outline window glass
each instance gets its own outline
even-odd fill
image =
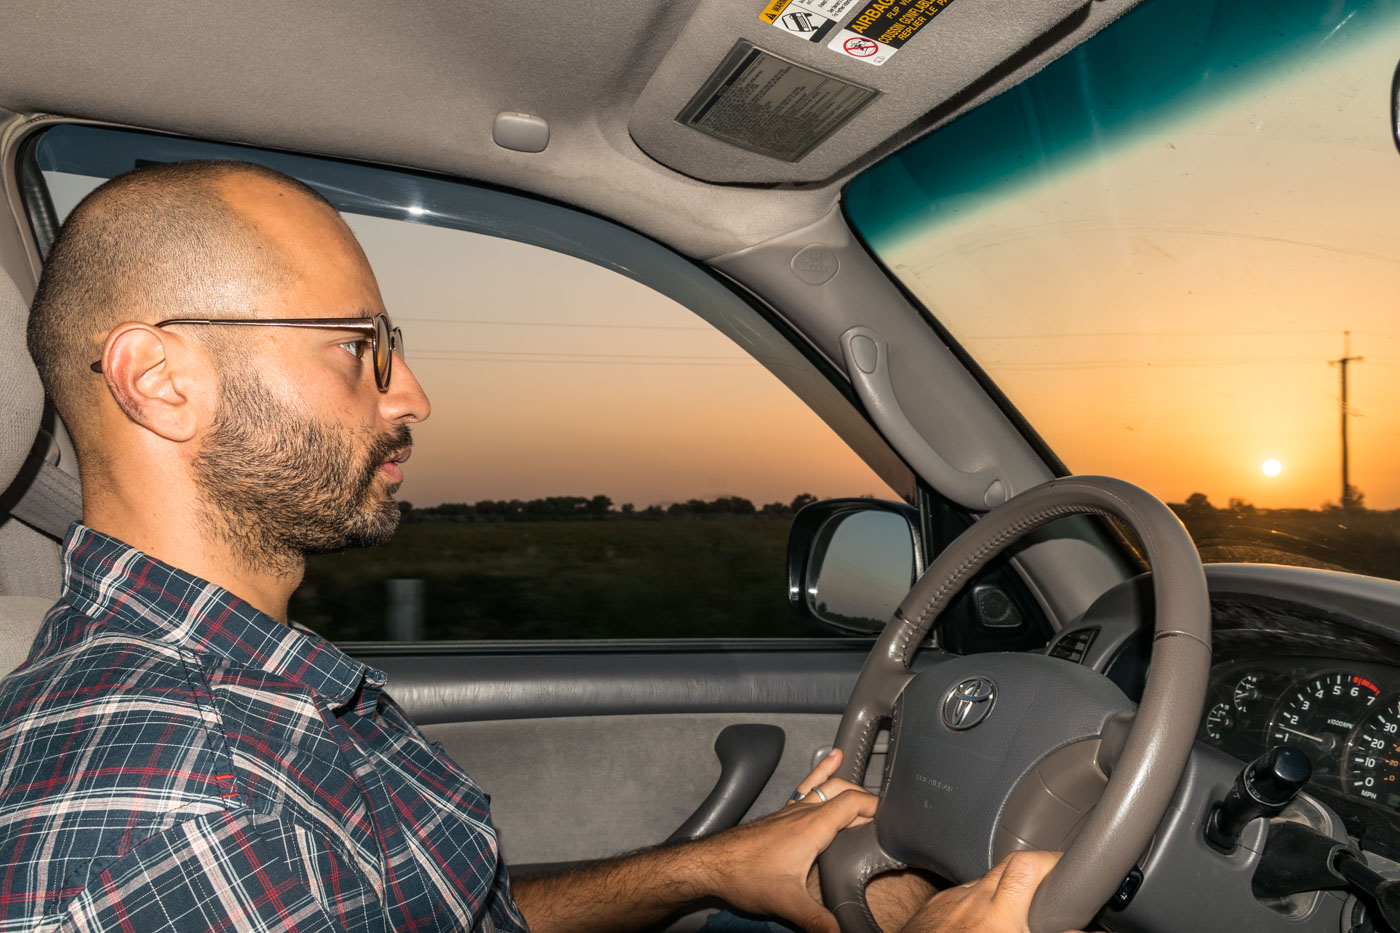
[[[356,208],[342,211],[366,249],[394,322],[404,330],[407,360],[434,404],[431,418],[414,429],[415,449],[399,494],[404,522],[385,547],[310,558],[305,582],[292,599],[292,617],[338,640],[787,637],[822,634],[797,622],[786,603],[785,548],[792,512],[808,499],[846,496],[909,497],[912,486],[908,471],[886,451],[869,447],[870,430],[828,380],[765,319],[712,280],[671,254],[610,259],[630,276],[577,255],[617,237],[618,247],[663,252],[655,244],[594,219],[563,218],[599,228],[561,251],[473,231],[453,201],[453,188],[474,196],[510,198],[433,180],[389,179],[404,190],[383,194],[385,171],[359,168],[362,178],[338,178],[332,198]],[[50,133],[39,160],[59,217],[122,161],[110,159],[101,174],[84,174],[76,152],[92,141]],[[297,175],[315,183],[314,160],[296,159]],[[878,474],[847,442],[861,438]],[[812,410],[813,404],[848,437],[843,438]],[[646,275],[663,290],[636,281]]]
[[[361,609],[390,578],[423,579],[425,638],[648,638],[816,634],[791,622],[784,577],[786,539],[794,504],[804,496],[874,495],[893,499],[894,493],[795,396],[730,338],[669,298],[597,265],[537,247],[472,233],[351,214],[350,220],[377,271],[387,305],[404,328],[409,362],[435,404],[431,418],[415,430],[415,449],[399,499],[408,509],[396,540],[384,548],[314,559],[297,606],[307,623],[356,639],[380,638],[385,616]]]
[[[848,215],[881,259],[978,362],[1073,472],[1122,475],[1174,504],[1208,560],[1284,562],[1400,577],[1400,333],[1393,306],[1400,289],[1400,161],[1388,112],[1400,33],[1400,6],[1371,0],[1151,0],[1034,77],[855,178],[845,197]]]

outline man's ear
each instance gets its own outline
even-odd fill
[[[181,442],[191,439],[198,430],[200,413],[187,394],[186,371],[194,362],[189,344],[177,336],[139,322],[120,324],[110,332],[102,352],[102,372],[108,389],[117,405],[131,421],[170,441]]]

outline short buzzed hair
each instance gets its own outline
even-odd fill
[[[200,160],[144,166],[113,178],[86,196],[66,219],[54,243],[37,288],[28,323],[27,343],[46,390],[71,430],[83,420],[90,395],[83,390],[94,378],[89,365],[99,358],[107,334],[118,324],[130,320],[152,323],[173,317],[248,315],[248,307],[241,297],[273,287],[291,274],[287,261],[255,226],[230,206],[219,193],[220,182],[234,175],[252,175],[299,192],[335,210],[318,192],[294,178],[256,163],[215,160]],[[218,335],[203,332],[195,337],[208,343]]]

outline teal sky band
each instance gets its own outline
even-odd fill
[[[1312,0],[1150,0],[1038,74],[863,172],[845,190],[845,205],[852,224],[877,252],[894,245],[907,235],[955,220],[972,208],[1017,191],[1242,90],[1295,61],[1330,52],[1372,34],[1400,15],[1397,0],[1349,0],[1339,5]]]

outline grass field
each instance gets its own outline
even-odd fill
[[[313,558],[291,605],[292,617],[337,640],[381,640],[386,637],[387,579],[398,577],[424,580],[425,637],[432,639],[647,638],[799,637],[821,634],[796,619],[786,603],[785,554],[789,522],[761,517],[702,519],[403,524],[389,546]],[[1400,513],[1192,508],[1177,507],[1205,560],[1282,563],[1348,571],[1390,578],[1400,577]]]
[[[762,519],[404,524],[386,547],[311,558],[304,583],[292,600],[291,617],[337,640],[377,640],[385,638],[386,578],[401,577],[424,579],[426,635],[429,639],[524,638],[788,637],[817,634],[794,618],[786,602],[785,551],[789,523]]]

